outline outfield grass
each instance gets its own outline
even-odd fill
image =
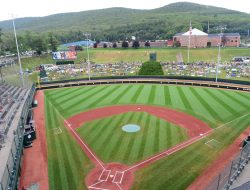
[[[250,109],[250,93],[234,91],[185,86],[174,86],[142,84],[127,84],[125,85],[115,85],[87,86],[72,88],[64,88],[45,91],[46,97],[46,121],[49,157],[49,165],[50,189],[85,189],[83,184],[85,176],[93,166],[81,150],[73,138],[64,127],[62,122],[62,118],[58,113],[67,118],[83,111],[100,107],[111,105],[140,104],[164,106],[183,111],[197,117],[206,122],[213,128],[228,122],[229,124],[211,136],[171,156],[159,161],[152,165],[136,173],[134,189],[156,190],[167,189],[185,189],[199,174],[218,154],[222,150],[228,146],[250,123],[250,114],[246,115]],[[93,147],[95,149],[102,148],[101,144],[106,141],[111,146],[104,149],[116,150],[114,159],[128,163],[160,150],[159,149],[162,139],[157,142],[157,131],[153,134],[139,137],[133,142],[138,143],[139,156],[135,155],[133,157],[124,153],[123,148],[125,144],[121,143],[117,140],[122,133],[115,135],[110,139],[106,139],[107,135],[100,137]],[[117,122],[132,118],[139,120],[140,114],[134,116],[131,113],[114,116],[115,123],[111,118],[107,118],[101,121],[97,120],[90,123],[80,129],[80,133],[90,141],[94,141],[95,137],[99,133],[112,134],[112,129]],[[220,142],[221,146],[215,149],[210,148],[203,143],[213,138]],[[145,114],[141,122],[151,123],[155,123],[155,126],[160,126],[156,118],[147,117]],[[147,151],[144,145],[140,145],[140,138],[145,138],[147,142],[152,145]],[[64,133],[55,136],[52,131],[55,127],[60,127]],[[107,152],[103,154],[103,160],[109,161],[111,152]],[[162,127],[158,127],[160,133],[164,129],[167,134],[167,128]],[[131,137],[124,137],[124,142],[130,142]],[[244,115],[246,116],[231,122],[230,121]],[[97,127],[98,122],[103,124],[101,128]],[[132,150],[127,149],[126,152],[133,151],[133,147]],[[72,184],[74,188],[68,188]],[[94,131],[90,130],[94,126]],[[106,130],[101,130],[104,126]],[[108,125],[111,121],[112,126]],[[117,146],[117,150],[113,148]]]
[[[133,164],[162,151],[182,142],[188,138],[185,130],[182,128],[173,124],[169,123],[164,120],[157,117],[149,114],[145,112],[128,112],[128,113],[116,115],[102,119],[98,119],[91,122],[86,123],[83,127],[76,129],[82,138],[86,140],[86,141],[98,156],[106,163],[115,162],[123,163],[128,165]],[[141,130],[135,133],[127,133],[122,130],[122,126],[130,123],[140,125]]]
[[[90,60],[95,63],[104,63],[127,62],[138,62],[136,61],[144,62],[149,60],[149,55],[152,51],[157,53],[157,61],[161,61],[165,62],[170,61],[177,61],[176,56],[181,53],[183,57],[184,62],[187,62],[187,48],[150,48],[128,49],[123,49],[117,48],[119,49],[108,48],[106,49],[100,48],[96,49],[89,49],[90,56]],[[198,49],[190,49],[190,62],[196,61],[200,61],[217,62],[218,48],[200,48],[202,49],[196,48]],[[42,64],[55,63],[55,60],[52,59],[51,54],[46,56],[42,56],[22,59],[23,68],[25,69],[27,68],[31,69]],[[233,57],[238,56],[249,56],[249,48],[228,48],[221,48],[221,55],[222,61],[231,61]],[[86,51],[81,51],[77,53],[77,60],[75,60],[75,63],[83,63],[84,58],[87,59],[87,55]]]

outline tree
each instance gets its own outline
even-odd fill
[[[145,47],[150,47],[150,42],[148,41],[145,42]]]
[[[75,47],[75,51],[83,51],[83,50],[82,46],[76,45]]]
[[[115,41],[112,46],[114,47],[112,48],[117,48],[117,43]]]
[[[129,46],[128,42],[127,41],[123,41],[122,44],[122,48],[128,48]]]
[[[158,62],[151,61],[150,63],[150,61],[148,62],[143,63],[139,71],[139,75],[164,75],[164,74],[161,64]]]
[[[107,44],[105,42],[103,45],[103,48],[107,48]]]
[[[46,39],[45,38],[41,36],[37,36],[34,42],[35,47],[34,49],[38,55],[39,55],[43,54],[41,53],[47,51],[48,46],[47,45]]]
[[[57,46],[58,48],[59,43],[57,39],[53,34],[51,31],[48,35],[49,43],[49,47],[52,52],[58,51],[57,50]]]
[[[135,40],[134,42],[133,40],[132,47],[135,48],[139,48],[140,46],[140,45],[139,41]]]

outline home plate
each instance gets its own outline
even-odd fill
[[[203,136],[202,132],[200,135],[201,136]]]
[[[113,178],[114,176],[115,175],[110,175],[110,178]]]

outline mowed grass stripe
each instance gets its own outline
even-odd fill
[[[91,98],[97,94],[99,93],[97,92],[102,92],[103,90],[107,88],[107,86],[103,86],[100,88],[95,88],[95,90],[94,91],[90,93],[88,92],[83,96],[79,97],[79,96],[74,98],[73,100],[63,103],[62,106],[64,110],[68,110],[69,114],[74,112],[71,110],[73,109],[80,104],[82,104],[90,98]]]
[[[241,101],[239,100],[241,99],[238,99],[232,94],[233,93],[229,91],[229,92],[222,90],[217,91],[231,99],[232,101],[236,102],[243,107],[249,109],[249,104],[247,104],[244,102],[243,101],[245,100]]]
[[[90,135],[87,133],[83,133],[84,131],[84,129],[83,129],[81,134],[85,135],[85,137],[88,141],[90,145],[91,144],[98,140],[101,135],[102,137],[102,133],[106,130],[107,131],[109,126],[112,124],[113,120],[112,116],[111,118],[108,118],[104,120],[105,121],[100,120],[100,126],[95,126],[92,133]]]
[[[144,87],[141,92],[138,98],[136,103],[139,104],[147,104],[148,102],[148,98],[152,88],[152,85],[145,84]]]
[[[193,112],[193,109],[189,101],[185,95],[182,89],[183,87],[178,86],[177,89],[180,95],[182,101],[184,105],[186,110],[192,110]]]
[[[131,150],[131,146],[133,142],[133,140],[135,140],[138,134],[138,132],[134,133],[130,133],[123,131],[121,132],[124,133],[125,137],[123,141],[122,142],[122,146],[120,148],[121,151],[117,154],[119,154],[119,159],[122,160],[122,163],[128,163],[128,160],[126,159],[127,155],[126,154]],[[137,124],[140,126],[139,122],[138,124],[138,119],[140,118],[141,113],[139,112],[133,112],[133,114],[130,121],[127,122],[130,123]],[[121,126],[125,126],[123,125],[128,123],[125,123]],[[119,129],[122,130],[122,128]]]
[[[165,105],[165,97],[164,90],[164,86],[156,85],[155,84],[156,88],[156,91],[154,100],[153,104],[162,106]]]
[[[123,152],[127,150],[125,149],[131,148],[126,145],[128,145],[127,142],[128,144],[129,135],[125,132],[122,131],[119,125],[118,130],[121,131],[119,137],[117,136],[119,140],[115,145],[116,146],[112,149],[116,149],[116,151],[112,154],[115,159],[115,161],[119,161],[122,160],[123,156]],[[128,112],[128,116],[125,121],[124,119],[125,122],[122,122],[125,124],[130,123],[131,119],[132,121],[134,117],[134,112],[130,112],[129,114]]]
[[[126,133],[121,131],[121,123],[127,123],[128,120],[129,122],[129,118],[133,117],[133,112],[130,112],[126,114],[121,115],[123,116],[121,117],[116,119],[115,122],[114,127],[116,127],[117,128],[115,132],[109,136],[106,137],[112,139],[113,144],[109,144],[109,151],[106,152],[106,154],[104,154],[105,158],[107,161],[111,159],[114,160],[118,159],[117,158],[116,156],[118,151],[119,151],[119,146],[123,143],[124,143],[121,138],[123,138],[124,137]],[[117,133],[118,130],[121,133]],[[119,136],[117,135],[120,134]]]
[[[140,85],[138,89],[137,89],[135,94],[134,95],[131,100],[131,103],[137,103],[137,100],[140,94],[144,87],[144,85]]]
[[[169,90],[169,86],[164,86],[165,101],[165,105],[172,105],[172,102]]]
[[[114,119],[113,119],[115,116],[112,117],[112,123],[110,125],[106,125],[102,133],[98,138],[98,140],[94,141],[92,144],[92,146],[99,150],[103,151],[103,146],[105,146],[105,148],[110,148],[108,144],[104,142],[106,142],[110,140],[111,138],[115,138],[117,137],[113,135],[115,129],[119,124],[120,123],[128,117],[127,113],[122,115],[117,115],[119,116]]]
[[[131,154],[133,145],[134,145],[134,143],[137,139],[136,137],[136,139],[131,135],[129,140],[128,147],[126,150],[125,152],[124,150],[125,153],[123,157],[123,162],[127,162],[126,161],[129,163],[131,163],[131,160],[129,158]],[[143,113],[141,111],[138,115],[137,123],[140,124],[143,117]]]
[[[214,121],[215,119],[206,108],[196,97],[191,90],[192,87],[187,87],[183,88],[183,91],[189,100],[191,100],[191,105],[193,109],[193,113],[194,113],[198,115],[203,117],[204,119],[204,117],[209,121]]]
[[[85,93],[89,93],[93,91],[95,89],[99,87],[97,86],[90,86],[83,88],[78,88],[80,89],[76,91],[71,93],[70,94],[65,96],[66,95],[59,97],[57,100],[56,98],[56,102],[60,104],[66,102],[67,102],[75,98],[80,98],[80,97],[85,95]]]
[[[210,106],[216,113],[221,119],[221,121],[226,121],[226,117],[227,118],[231,117],[231,113],[222,105],[217,103],[212,96],[209,95],[205,90],[205,88],[195,88],[198,90],[199,94]]]
[[[179,109],[185,110],[185,106],[182,100],[181,99],[180,95],[177,89],[177,87],[173,86],[169,86],[169,89],[172,102],[172,107]]]
[[[222,121],[222,119],[217,113],[206,101],[207,100],[204,100],[202,96],[197,92],[195,88],[190,88],[191,91],[194,95],[206,109],[213,117],[214,119],[218,121],[218,120],[221,121]]]
[[[211,89],[211,90],[215,96],[219,97],[221,99],[232,108],[235,110],[236,110],[237,113],[241,112],[245,110],[245,108],[237,103],[238,102],[233,101],[227,96],[221,93],[220,90]]]
[[[241,93],[236,93],[239,95],[244,98],[245,98],[245,100],[250,102],[250,97],[249,93],[244,92],[246,93],[243,92],[239,92]]]
[[[129,86],[125,86],[127,87],[117,95],[118,96],[114,98],[111,102],[113,104],[117,104],[121,99],[122,98],[127,95],[125,94],[130,91],[129,90],[132,88],[132,85],[127,85]]]
[[[49,179],[49,185],[51,189],[62,189],[63,181],[61,181],[60,173],[59,175],[58,173],[60,170],[59,163],[57,160],[58,154],[55,141],[54,140],[52,137],[53,134],[52,125],[54,121],[53,119],[51,111],[50,106],[46,100],[45,98],[46,117],[46,136],[48,144],[47,143],[48,155],[48,161]]]
[[[146,122],[144,126],[142,138],[140,144],[139,152],[137,156],[137,160],[142,160],[143,158],[145,147],[147,137],[150,123],[151,117],[148,115],[147,114]]]
[[[91,142],[91,146],[95,148],[97,151],[98,153],[98,150],[103,150],[103,145],[105,149],[109,145],[103,143],[108,140],[107,139],[107,138],[111,138],[113,131],[115,128],[116,127],[115,124],[117,121],[114,120],[113,117],[111,117],[106,124],[107,125],[102,125],[104,126],[100,132],[99,130],[100,134],[95,140],[94,137],[92,141]],[[125,116],[118,116],[118,120],[122,120]],[[106,146],[104,145],[108,145]]]
[[[156,126],[156,123],[157,119],[160,119],[156,117],[151,117],[150,120],[148,130],[146,136],[145,146],[144,148],[143,155],[143,159],[153,155],[157,152],[156,151],[154,148],[155,136],[156,131],[160,129]]]
[[[60,142],[58,138],[54,138],[53,140],[55,144],[55,150],[53,150],[56,154],[56,156],[57,160],[54,160],[54,164],[56,161],[60,167],[60,169],[56,172],[59,172],[60,180],[60,182],[62,185],[61,189],[69,189],[70,187],[68,179],[67,172],[65,166],[66,168],[63,158],[64,156],[62,152]],[[58,123],[54,109],[53,109],[50,104],[51,113],[50,117],[54,119],[49,120],[51,121],[51,126],[53,126],[55,128],[59,127],[58,124]],[[51,132],[53,133],[53,129]],[[58,175],[58,174],[59,173],[55,174]]]
[[[52,96],[56,98],[64,95],[70,94],[70,93],[78,90],[77,87],[75,88],[66,88],[58,89],[50,90],[46,90],[47,93]]]
[[[157,129],[155,129],[154,140],[154,150],[155,152],[159,152],[160,146],[159,148],[160,140],[160,129],[161,131],[160,127],[161,129],[160,120],[158,117],[156,120],[156,125],[153,127]]]
[[[147,103],[149,104],[153,104],[154,102],[156,90],[156,86],[154,85],[152,85],[151,89],[150,89],[148,98]]]
[[[58,93],[59,94],[53,95],[53,99],[56,100],[61,100],[61,99],[72,95],[73,94],[77,94],[79,92],[84,90],[85,92],[86,88],[77,87],[73,87],[75,88],[71,88],[74,90],[68,89],[64,89],[66,90]]]
[[[130,151],[134,154],[130,154],[129,159],[127,159],[131,162],[140,161],[140,159],[138,159],[138,155],[140,151],[140,148],[142,143],[145,127],[146,127],[147,119],[148,114],[144,112],[140,112],[142,113],[140,124],[141,125],[141,129],[138,133],[138,134],[136,138],[136,140],[134,140],[133,146],[131,148],[132,150]]]
[[[133,103],[132,100],[132,99],[140,86],[141,85],[137,85],[136,84],[132,85],[129,86],[132,86],[128,92],[127,91],[126,96],[121,97],[118,103],[119,104],[129,104]]]
[[[211,90],[205,89],[204,89],[207,93],[208,94],[212,97],[213,97],[213,98],[217,103],[221,105],[226,109],[232,114],[237,114],[237,111],[231,107],[225,102],[224,101],[220,96],[220,98],[214,94]]]
[[[113,93],[123,86],[121,85],[117,86],[115,85],[113,86],[111,86],[108,90],[107,88],[107,93],[105,90],[105,93],[90,104],[86,106],[89,108],[98,107],[97,105],[99,104],[99,106],[101,102],[104,101],[105,98],[109,96],[112,96],[112,92]]]

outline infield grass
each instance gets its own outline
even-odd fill
[[[185,86],[174,86],[143,84],[127,84],[123,85],[87,86],[72,88],[64,88],[45,91],[46,99],[46,120],[48,148],[50,189],[87,189],[84,185],[84,179],[87,173],[93,166],[82,151],[79,146],[63,125],[62,117],[67,118],[83,111],[100,107],[115,105],[140,104],[164,106],[185,112],[199,118],[208,123],[212,129],[229,122],[226,126],[217,130],[207,138],[194,144],[187,148],[155,163],[144,169],[140,170],[136,173],[134,189],[154,190],[171,189],[185,189],[218,155],[225,148],[245,129],[250,125],[250,93],[244,92]],[[129,112],[129,113],[90,122],[78,130],[90,143],[94,143],[92,148],[96,150],[104,149],[106,150],[100,158],[108,162],[113,154],[114,159],[128,164],[143,158],[168,146],[164,140],[164,138],[176,137],[168,132],[167,124],[146,114]],[[113,133],[113,127],[120,121],[125,121],[130,119],[133,121],[139,121],[151,124],[149,130],[153,125],[158,128],[152,134],[148,132],[135,138],[128,135],[121,136],[121,133]],[[218,148],[212,149],[204,144],[211,139],[219,141],[221,145]],[[56,135],[53,134],[53,128],[61,127],[63,133]],[[130,143],[133,144],[132,149],[124,149],[125,145]],[[142,145],[142,137],[147,145]],[[165,129],[166,135],[161,131]],[[135,149],[139,150],[133,155]],[[102,138],[102,133],[106,134]],[[101,123],[101,127],[97,127]],[[106,138],[110,135],[110,139]],[[118,140],[120,137],[122,141]],[[146,149],[147,146],[151,148]]]
[[[128,113],[116,115],[102,119],[98,119],[87,123],[83,126],[77,130],[81,137],[86,140],[86,141],[94,151],[103,161],[107,163],[112,162],[116,162],[123,163],[128,165],[133,164],[162,151],[182,142],[188,138],[186,132],[183,128],[179,127],[155,116],[149,114],[145,112],[126,112]],[[141,127],[140,131],[133,133],[128,133],[123,131],[121,127],[125,125],[130,123],[139,125]]]

